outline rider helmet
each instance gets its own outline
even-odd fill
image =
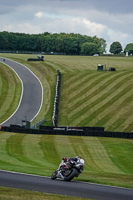
[[[64,157],[62,160],[64,160],[64,162],[67,162],[67,158]]]
[[[81,159],[81,157],[80,156],[76,156],[77,159]]]

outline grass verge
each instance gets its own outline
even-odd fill
[[[16,109],[19,103],[22,89],[20,80],[19,79],[15,73],[9,67],[5,67],[5,65],[1,63],[0,64],[0,123],[1,123],[6,120],[6,119],[10,117],[10,116]]]
[[[52,172],[57,169],[62,157],[75,157],[77,154],[84,158],[85,162],[85,168],[83,172],[76,180],[83,181],[106,184],[110,185],[114,185],[126,187],[133,188],[133,162],[132,158],[133,150],[133,140],[123,139],[104,138],[90,137],[66,136],[38,135],[9,133],[1,132],[0,135],[0,168],[5,170],[22,172],[27,173],[49,176],[51,176]]]
[[[40,200],[63,200],[61,199],[69,200],[71,199],[76,200],[85,200],[86,198],[71,197],[67,196],[51,194],[43,193],[39,192],[35,192],[26,190],[14,189],[10,188],[0,187],[0,200],[37,200],[35,199]]]

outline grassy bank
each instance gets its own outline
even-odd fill
[[[56,75],[58,68],[62,74],[61,97],[59,119],[59,125],[80,126],[104,126],[105,130],[114,131],[129,131],[133,130],[133,119],[132,115],[133,101],[133,91],[132,87],[133,83],[133,71],[132,67],[133,57],[96,57],[64,56],[51,56],[45,55],[45,62],[28,62],[26,58],[33,57],[33,55],[5,54],[0,54],[0,56],[7,57],[15,60],[25,65],[35,73],[42,82],[44,93],[44,99],[42,108],[37,118],[37,122],[46,117],[47,124],[51,124],[51,120],[53,107],[53,103],[55,91]],[[10,133],[4,133],[0,132],[0,168],[8,170],[43,175],[49,176],[58,166],[62,157],[73,157],[80,154],[85,160],[85,170],[78,178],[78,180],[133,188],[133,161],[132,157],[133,151],[133,140],[128,140],[107,138],[66,136],[34,135],[30,135]],[[0,63],[0,122],[8,117],[16,108],[20,98],[21,86],[19,81],[14,72]],[[110,67],[116,67],[116,72],[105,71],[101,72],[96,71],[98,63],[105,64]]]
[[[62,197],[65,200],[71,200],[69,199],[78,200],[85,200],[85,198],[71,197],[64,196],[60,195],[48,194],[37,192],[30,191],[24,190],[15,189],[0,187],[0,200],[62,200]]]
[[[21,88],[21,83],[19,79],[15,73],[9,67],[5,67],[5,65],[1,63],[0,64],[0,123],[4,121],[8,118],[9,118],[11,114],[15,111],[19,103],[20,98],[21,94],[22,86]]]
[[[36,122],[38,122],[45,118],[46,117],[48,126],[49,125],[51,125],[51,121],[53,109],[53,105],[55,89],[56,77],[56,71],[57,70],[51,69],[51,65],[50,68],[46,63],[38,62],[27,62],[27,58],[29,58],[29,55],[9,54],[0,54],[1,58],[2,56],[16,61],[26,66],[35,73],[35,74],[40,80],[42,84],[43,88],[43,94],[44,94],[43,98],[43,102],[42,109],[41,109],[39,114],[36,118]],[[5,109],[4,105],[3,108],[4,109]],[[32,123],[34,124],[34,120]],[[3,86],[4,88],[4,85]]]
[[[81,155],[85,160],[85,167],[84,172],[76,179],[83,181],[99,183],[129,187],[133,188],[133,161],[132,157],[133,151],[133,140],[105,138],[89,137],[65,136],[36,135],[32,135],[9,133],[4,133],[0,132],[0,150],[1,154],[0,159],[0,168],[3,169],[41,175],[51,176],[52,173],[58,166],[62,157],[74,157],[77,155]]]
[[[59,125],[78,126],[92,126],[105,127],[105,130],[110,131],[118,131],[131,132],[133,129],[133,119],[132,115],[133,109],[133,91],[132,87],[133,83],[133,71],[132,67],[133,57],[104,57],[74,56],[50,56],[48,55],[44,56],[45,62],[28,62],[26,58],[32,57],[36,57],[36,55],[2,54],[1,55],[15,60],[27,66],[38,76],[42,83],[44,90],[44,102],[41,111],[37,117],[37,121],[39,121],[45,117],[46,117],[47,123],[46,125],[50,125],[52,116],[53,106],[53,102],[55,91],[56,74],[58,69],[61,71],[62,75],[61,97],[60,106],[59,121]],[[115,67],[117,72],[111,72],[107,71],[99,72],[97,70],[97,65],[100,64],[106,65],[106,69],[109,67]]]

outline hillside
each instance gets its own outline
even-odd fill
[[[47,122],[50,123],[52,114],[55,89],[56,73],[59,68],[62,74],[61,98],[60,102],[59,125],[78,126],[104,126],[105,130],[112,131],[120,131],[131,132],[133,129],[133,119],[132,115],[133,101],[133,91],[132,87],[133,83],[133,69],[132,67],[133,57],[111,57],[67,56],[53,56],[45,55],[45,62],[27,62],[28,55],[11,54],[7,55],[4,55],[23,63],[27,66],[40,78],[42,83],[44,87],[44,104],[42,109],[38,120],[46,115]],[[97,71],[97,65],[99,64],[107,65],[107,67],[116,67],[116,72],[105,71],[101,72]]]
[[[133,161],[132,157],[133,151],[133,140],[108,138],[88,137],[68,136],[38,135],[10,133],[0,132],[0,150],[1,154],[0,161],[0,169],[5,169],[11,171],[17,171],[27,173],[49,176],[57,169],[62,157],[74,157],[80,155],[85,161],[85,168],[82,174],[78,178],[77,180],[114,185],[122,186],[126,187],[133,188]]]
[[[133,100],[132,96],[133,96],[132,86],[133,82],[132,75],[133,75],[132,64],[133,58],[131,57],[126,58],[108,57],[87,57],[65,56],[45,56],[45,62],[27,62],[27,58],[31,56],[27,55],[12,54],[4,55],[5,56],[22,63],[31,69],[40,79],[44,88],[44,102],[40,113],[37,118],[38,121],[46,115],[47,123],[51,124],[51,120],[55,90],[56,75],[58,68],[62,74],[62,82],[60,108],[59,125],[104,126],[107,130],[130,131],[133,129],[132,125],[133,119],[132,114]],[[80,154],[85,160],[85,168],[84,173],[79,176],[78,180],[115,185],[133,188],[133,162],[132,158],[133,150],[133,141],[125,139],[102,138],[94,137],[60,136],[21,134],[0,132],[0,150],[1,154],[0,161],[0,168],[3,169],[23,172],[50,176],[53,171],[57,168],[62,157],[73,157]],[[10,90],[4,83],[3,74],[8,74],[8,69],[12,78],[12,70],[3,67],[5,66],[0,65],[1,72],[0,76],[1,90],[2,92],[4,87],[7,95]],[[106,71],[100,72],[97,71],[97,64],[100,63],[115,67],[117,71],[113,72]],[[15,80],[15,76],[12,80],[8,76],[7,81],[9,86]],[[20,94],[20,89],[17,93],[18,97]],[[2,109],[6,108],[3,103]],[[13,83],[14,91],[16,86]]]

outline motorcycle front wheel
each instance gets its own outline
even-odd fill
[[[53,180],[57,178],[57,172],[55,171],[51,176],[52,181]]]
[[[78,175],[78,170],[74,168],[72,168],[72,170],[70,174],[68,176],[64,176],[64,180],[67,181],[71,181],[74,177]]]

